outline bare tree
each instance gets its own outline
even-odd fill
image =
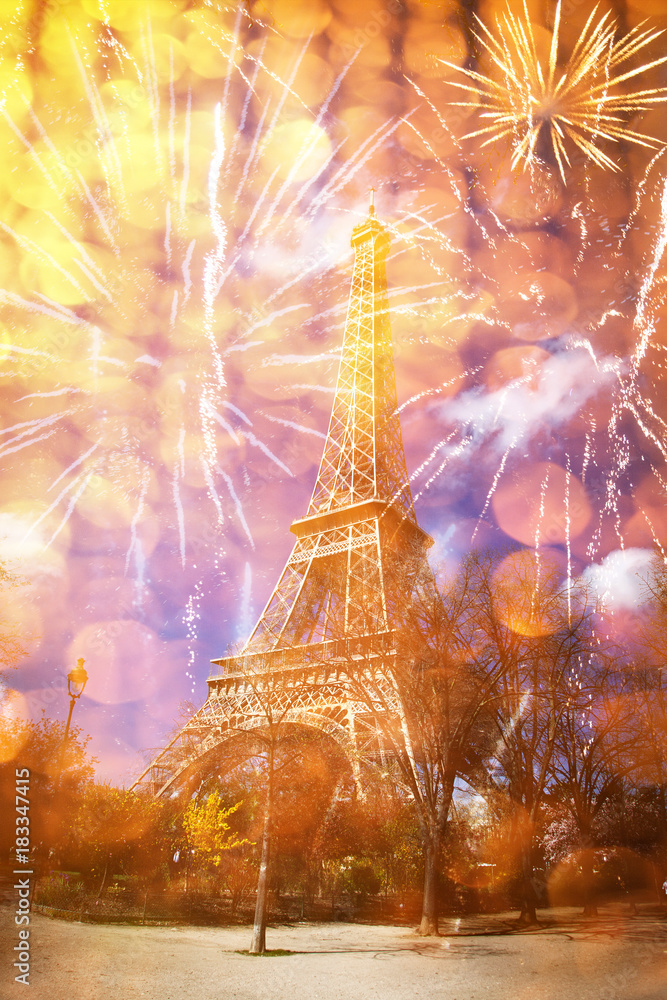
[[[667,671],[664,666],[645,662],[635,664],[628,672],[628,685],[631,692],[629,696],[633,730],[636,743],[634,756],[629,762],[629,773],[635,786],[651,790],[657,815],[657,838],[661,855],[660,867],[667,872]]]
[[[649,661],[662,668],[667,660],[667,565],[656,558],[647,577],[644,581],[645,615],[640,635],[640,651],[645,661]]]
[[[646,603],[644,621],[633,667],[629,673],[637,725],[643,736],[643,752],[637,762],[634,777],[637,783],[652,785],[656,789],[659,814],[660,840],[667,852],[667,568],[664,562],[656,560],[651,574],[645,582]]]
[[[225,774],[252,759],[257,776],[262,776],[264,805],[255,915],[250,954],[262,954],[266,949],[266,927],[277,782],[281,773],[291,767],[293,781],[297,779],[298,763],[306,746],[319,745],[323,753],[331,754],[335,739],[345,744],[345,728],[327,712],[335,708],[338,700],[335,684],[328,683],[326,669],[314,653],[300,646],[286,646],[276,649],[231,655],[216,661],[220,672],[209,679],[209,697],[197,711],[185,706],[186,721],[177,725],[170,741],[135,783],[135,787],[150,775],[155,794],[163,794],[177,785],[186,803],[196,785],[211,787]],[[334,753],[339,769],[342,758]]]
[[[645,740],[636,725],[635,705],[628,673],[614,663],[611,649],[598,649],[594,657],[573,666],[564,680],[562,704],[551,767],[551,790],[553,798],[565,807],[571,816],[578,832],[582,858],[585,915],[595,915],[597,911],[593,888],[593,850],[596,844],[595,821],[605,804],[621,792],[626,778],[635,771],[645,753]]]
[[[438,902],[437,883],[440,855],[457,779],[461,778],[480,791],[508,796],[513,837],[518,847],[521,871],[522,921],[536,922],[536,896],[533,885],[535,838],[539,817],[553,777],[553,762],[569,677],[598,649],[593,613],[582,590],[563,583],[556,567],[526,551],[505,554],[472,552],[463,560],[456,575],[438,592],[423,560],[421,574],[410,580],[409,571],[400,566],[387,592],[395,594],[385,653],[374,642],[349,636],[348,644],[356,649],[357,662],[348,668],[350,689],[377,731],[377,753],[393,768],[413,800],[421,828],[424,859],[424,889],[420,933],[438,933]]]
[[[410,593],[403,592],[397,601],[393,619],[395,625],[385,656],[369,655],[350,675],[350,686],[355,698],[373,720],[378,734],[378,751],[414,801],[422,837],[424,864],[424,885],[420,934],[438,934],[438,875],[440,855],[457,777],[461,775],[476,781],[488,741],[490,708],[502,663],[480,658],[478,627],[478,603],[487,573],[486,560],[471,554],[441,596],[427,572]]]
[[[336,758],[334,769],[341,767],[342,761],[332,749],[331,741],[326,731],[317,727],[310,715],[312,702],[317,693],[318,679],[311,668],[288,650],[282,652],[283,660],[257,654],[237,658],[244,661],[236,663],[237,675],[226,675],[234,688],[233,705],[236,715],[223,708],[228,713],[223,768],[229,770],[243,760],[253,759],[256,775],[263,775],[263,793],[264,803],[256,902],[250,954],[263,954],[266,950],[266,932],[277,795],[282,774],[289,772],[291,782],[298,780],[299,766],[306,750],[316,745],[321,753]],[[220,770],[219,758],[214,754],[210,763],[214,769]]]
[[[593,614],[583,590],[574,591],[568,583],[562,584],[557,569],[540,562],[532,553],[522,551],[503,557],[488,557],[480,574],[476,599],[477,629],[479,637],[478,669],[487,675],[492,691],[494,747],[489,756],[489,787],[505,791],[511,805],[511,832],[518,847],[521,873],[521,922],[535,923],[537,899],[534,884],[535,835],[542,806],[548,793],[557,741],[566,706],[569,676],[588,660],[597,646]]]

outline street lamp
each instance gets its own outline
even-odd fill
[[[83,666],[85,662],[84,658],[79,658],[75,667],[67,674],[68,686],[68,691],[70,698],[70,705],[63,743],[64,745],[67,740],[73,711],[76,700],[79,699],[82,694],[88,679],[88,675]]]
[[[83,666],[85,662],[84,658],[79,658],[74,668],[67,674],[68,688],[70,703],[68,716],[63,739],[59,753],[59,765],[55,792],[61,792],[65,765],[65,755],[72,716],[75,703],[81,696],[88,679],[88,675]],[[57,848],[52,844],[48,849],[48,862],[57,863]],[[53,808],[53,802],[48,808],[49,814]]]

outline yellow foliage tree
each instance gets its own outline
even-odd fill
[[[190,802],[183,818],[183,826],[191,848],[198,854],[200,859],[217,867],[222,863],[225,852],[249,842],[247,838],[239,839],[226,821],[228,817],[235,813],[243,802],[239,802],[228,808],[222,804],[219,793],[215,790],[201,804],[194,800]]]

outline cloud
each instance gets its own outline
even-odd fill
[[[516,447],[541,430],[558,426],[573,418],[598,394],[608,390],[619,378],[622,364],[616,356],[597,360],[586,347],[577,342],[539,364],[526,366],[525,374],[492,391],[471,390],[447,401],[440,408],[439,415],[447,424],[458,424],[474,442],[479,444],[491,438],[502,453],[512,445]]]
[[[600,563],[590,565],[583,572],[582,579],[608,610],[637,609],[643,604],[646,594],[643,581],[649,576],[656,554],[650,550],[638,548],[611,551]]]

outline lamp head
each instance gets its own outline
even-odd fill
[[[67,675],[68,683],[68,691],[71,697],[76,698],[80,697],[85,687],[88,677],[83,665],[86,661],[82,658],[78,658],[76,667],[71,670]]]

